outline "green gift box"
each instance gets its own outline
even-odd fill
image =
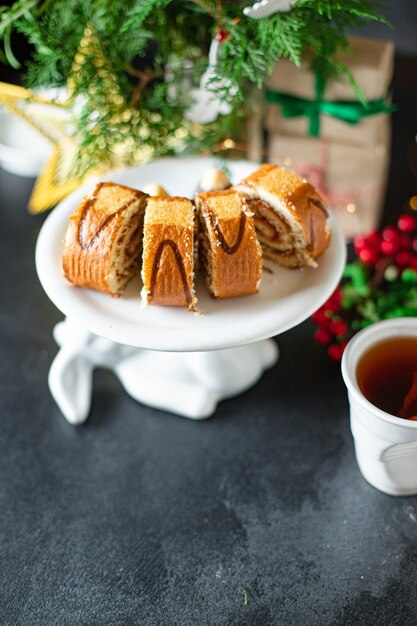
[[[385,97],[388,92],[392,74],[394,49],[392,43],[351,37],[352,55],[343,61],[362,90],[365,101],[359,101],[347,79],[325,83],[309,71],[307,60],[298,68],[286,60],[279,62],[267,83],[265,91],[266,109],[263,121],[268,132],[267,143],[268,160],[281,163],[308,179],[322,194],[329,205],[337,214],[348,239],[378,227],[384,196],[389,159],[391,138],[390,112],[393,108]]]
[[[393,43],[354,37],[350,37],[352,55],[341,59],[348,69],[363,93],[363,101],[359,100],[346,77],[326,83],[319,76],[311,73],[306,59],[299,69],[292,63],[286,60],[279,61],[266,84],[265,98],[267,106],[266,127],[270,132],[296,137],[319,136],[323,139],[361,146],[374,145],[387,137],[386,129],[390,124],[389,114],[393,109],[386,97],[392,77],[394,50]]]

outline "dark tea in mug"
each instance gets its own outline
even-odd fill
[[[392,415],[409,419],[417,419],[417,338],[400,336],[387,339],[374,344],[363,354],[358,363],[356,371],[356,378],[361,391],[369,401],[377,407]]]

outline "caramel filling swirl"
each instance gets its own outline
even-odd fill
[[[235,242],[231,245],[227,242],[217,220],[213,214],[211,210],[206,207],[205,209],[205,213],[207,216],[211,227],[217,239],[221,248],[226,254],[231,255],[235,254],[238,250],[241,244],[243,239],[246,221],[246,215],[242,210],[239,221],[238,231]]]
[[[80,246],[83,250],[88,250],[93,248],[96,244],[102,233],[113,221],[117,219],[117,216],[124,212],[133,202],[137,200],[141,193],[138,192],[120,208],[106,218],[91,238],[87,241],[85,236],[86,220],[89,213],[94,207],[97,199],[97,195],[102,187],[110,183],[99,183],[96,189],[96,193],[88,199],[85,203],[78,225],[77,239]]]
[[[189,287],[186,273],[182,256],[176,243],[171,239],[165,239],[160,242],[154,256],[150,282],[150,287],[148,297],[149,302],[152,300],[157,280],[162,255],[166,247],[168,247],[172,250],[179,273],[186,301],[188,306],[192,305],[193,298]]]

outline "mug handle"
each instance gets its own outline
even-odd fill
[[[366,449],[367,454],[378,460],[386,462],[387,461],[409,456],[417,456],[417,441],[396,444],[391,441],[385,439],[379,435],[375,434],[367,428],[359,418],[355,416],[354,412],[351,412],[351,430],[356,444],[362,448]]]
[[[410,456],[417,456],[417,441],[401,444],[395,444],[389,447],[382,452],[381,460],[386,461],[402,458]]]

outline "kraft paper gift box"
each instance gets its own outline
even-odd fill
[[[356,146],[314,138],[280,136],[271,133],[268,143],[269,161],[278,163],[292,169],[313,184],[323,196],[328,205],[339,220],[346,238],[350,239],[359,234],[367,233],[374,228],[378,227],[381,208],[384,196],[389,158],[388,140],[371,147]]]
[[[393,71],[394,49],[393,43],[363,38],[350,37],[351,54],[341,58],[362,90],[365,100],[372,105],[371,110],[382,108],[389,89]],[[319,134],[322,139],[360,146],[367,146],[381,143],[387,135],[387,128],[390,129],[390,116],[385,112],[368,115],[354,125],[323,113],[319,117]],[[316,77],[309,71],[308,60],[304,60],[300,68],[285,59],[277,63],[273,72],[266,84],[266,103],[274,101],[282,95],[288,95],[304,99],[313,103],[316,98]],[[308,116],[290,118],[284,117],[282,107],[277,104],[268,104],[266,111],[266,127],[268,132],[297,137],[304,137],[310,134],[310,121]],[[325,102],[324,110],[334,103],[350,103],[360,106],[358,99],[347,78],[343,77],[339,80],[333,80],[324,85],[324,90],[320,99]]]
[[[340,106],[361,111],[361,106],[348,80],[332,81],[325,85],[320,99],[324,106],[317,102],[317,78],[309,71],[307,60],[299,68],[284,59],[278,63],[266,86],[266,101],[273,99],[270,95],[277,92],[296,99],[304,99],[301,104],[302,116],[289,119],[284,117],[281,106],[267,104],[264,121],[268,134],[268,159],[282,163],[296,171],[318,188],[330,206],[337,214],[348,239],[378,227],[385,189],[390,150],[391,124],[389,113],[379,113],[366,116],[354,125],[321,113],[322,109],[338,110]],[[394,49],[392,43],[352,37],[350,41],[353,51],[352,56],[342,58],[362,90],[365,98],[372,110],[390,109],[384,99],[388,91],[392,74]],[[316,124],[316,136],[311,136],[312,122]],[[320,104],[312,115],[311,103]]]

